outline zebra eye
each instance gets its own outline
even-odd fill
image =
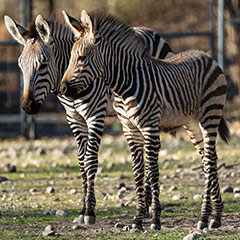
[[[47,63],[42,63],[39,68],[39,70],[45,69],[47,67]]]
[[[80,56],[78,57],[78,61],[79,61],[83,62],[86,58],[86,56]]]

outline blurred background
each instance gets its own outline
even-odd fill
[[[8,15],[26,27],[38,14],[42,14],[46,18],[52,14],[59,13],[64,9],[73,17],[78,18],[82,9],[90,11],[99,10],[110,13],[133,26],[143,26],[151,28],[161,34],[169,43],[175,53],[189,49],[200,49],[205,51],[212,55],[216,60],[221,61],[220,65],[224,70],[228,79],[228,100],[225,115],[229,121],[239,120],[240,114],[239,94],[240,58],[239,46],[240,42],[240,1],[234,0],[206,0],[202,1],[190,0],[103,0],[70,0],[66,1],[54,0],[0,0],[0,114],[0,138],[22,135],[29,136],[28,131],[31,125],[29,123],[34,122],[35,129],[32,137],[47,135],[54,135],[71,134],[65,118],[65,112],[55,96],[49,94],[47,100],[42,106],[40,113],[36,116],[32,118],[25,115],[20,111],[21,93],[21,72],[17,65],[17,60],[21,51],[21,46],[16,43],[11,37],[7,31],[3,21],[4,15]],[[116,118],[108,118],[106,121],[106,132],[110,132],[114,133],[121,132],[121,128]],[[224,2],[224,11],[219,12],[219,6]],[[224,18],[224,26],[221,18],[221,13]],[[222,58],[218,59],[220,53]],[[222,46],[219,51],[219,44]]]

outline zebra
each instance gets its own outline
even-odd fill
[[[29,114],[35,114],[39,112],[41,105],[45,100],[49,92],[57,96],[66,111],[66,118],[78,145],[78,160],[82,177],[83,201],[83,207],[80,212],[79,223],[91,224],[95,224],[95,218],[94,210],[96,203],[94,191],[94,181],[98,165],[98,155],[99,147],[104,128],[104,119],[106,115],[113,115],[112,104],[113,99],[104,85],[101,81],[95,81],[85,90],[73,98],[60,95],[59,90],[60,81],[68,64],[72,47],[74,42],[74,36],[70,28],[60,19],[46,20],[40,15],[38,15],[29,30],[18,24],[8,16],[4,18],[6,27],[14,39],[24,47],[18,61],[20,67],[24,76],[24,85],[22,107],[25,112]],[[134,28],[134,30],[149,46],[150,54],[155,57],[167,57],[173,54],[171,49],[167,42],[156,33],[149,29],[143,28]],[[70,21],[77,22],[73,17]]]
[[[100,79],[113,92],[115,100],[114,108],[122,124],[125,136],[129,144],[132,157],[132,166],[136,189],[136,215],[133,221],[133,227],[141,229],[145,211],[148,204],[148,199],[145,203],[145,192],[151,192],[151,230],[160,230],[161,226],[160,220],[161,208],[159,197],[159,176],[158,155],[161,145],[159,132],[164,131],[174,131],[183,126],[189,135],[191,141],[201,156],[205,178],[203,202],[201,208],[201,214],[197,224],[198,230],[206,227],[217,228],[221,226],[221,216],[223,207],[217,173],[217,163],[216,144],[217,130],[224,142],[228,142],[230,135],[228,127],[223,115],[223,108],[225,103],[227,88],[227,83],[224,74],[212,57],[199,50],[189,50],[175,55],[165,60],[158,60],[149,55],[148,46],[135,33],[130,26],[110,15],[106,15],[96,12],[88,14],[84,9],[77,24],[72,21],[63,10],[64,19],[72,29],[77,40],[72,49],[69,65],[62,79],[60,92],[66,94],[71,89],[80,92],[96,79]],[[146,161],[145,165],[146,179],[150,184],[150,189],[144,191],[144,151]]]

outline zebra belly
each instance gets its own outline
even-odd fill
[[[184,114],[176,114],[168,112],[163,112],[165,113],[161,115],[160,124],[160,130],[164,132],[169,132],[174,131],[183,126],[188,124],[189,123],[193,120],[193,116]]]

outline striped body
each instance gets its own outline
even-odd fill
[[[80,215],[80,223],[94,223],[95,219],[94,210],[96,203],[94,191],[94,181],[98,165],[98,155],[99,147],[104,127],[104,119],[107,114],[112,114],[112,106],[113,98],[109,94],[103,82],[99,81],[95,81],[82,92],[73,98],[63,96],[58,93],[59,83],[68,64],[72,46],[74,42],[74,36],[68,27],[60,22],[50,21],[48,22],[38,16],[35,23],[32,27],[30,31],[26,30],[21,34],[24,38],[23,42],[12,32],[10,26],[8,29],[15,39],[25,46],[19,58],[19,65],[23,71],[24,79],[23,109],[29,114],[33,114],[38,112],[47,95],[50,91],[56,94],[66,111],[67,120],[78,145],[78,159],[83,181],[83,208]],[[156,57],[164,57],[169,56],[171,50],[167,43],[156,33],[148,29],[138,28],[134,29],[138,33],[150,47],[150,53]],[[10,22],[16,29],[20,33],[20,26],[15,23]]]
[[[208,220],[211,215],[210,227],[219,227],[221,223],[221,215],[223,207],[217,176],[217,157],[215,148],[218,129],[221,137],[226,141],[229,136],[228,129],[222,115],[226,97],[226,80],[224,74],[214,60],[202,51],[187,51],[165,60],[158,60],[150,56],[148,47],[134,32],[130,27],[110,16],[106,17],[95,15],[90,16],[83,10],[81,16],[81,22],[84,28],[76,31],[76,27],[72,22],[70,25],[78,40],[73,47],[70,62],[62,80],[62,86],[67,85],[70,89],[75,88],[79,93],[94,80],[99,77],[113,91],[115,103],[114,107],[123,126],[124,133],[128,142],[132,157],[132,167],[136,185],[137,205],[137,211],[134,226],[141,229],[145,211],[151,204],[152,212],[152,229],[160,229],[160,216],[161,208],[159,200],[159,179],[158,154],[161,146],[159,132],[164,131],[173,131],[182,126],[186,129],[192,142],[201,155],[205,177],[204,199],[202,205],[201,216],[197,227],[201,229],[208,226]],[[146,172],[146,179],[147,185],[144,191],[144,172]],[[144,171],[144,151],[146,160]],[[61,87],[64,93],[65,88]]]

